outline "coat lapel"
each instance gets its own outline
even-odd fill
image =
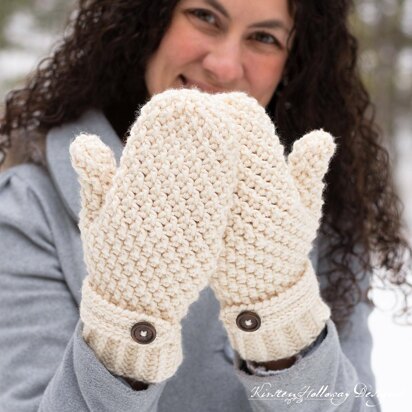
[[[116,161],[119,162],[123,148],[123,144],[104,115],[100,112],[95,110],[88,111],[77,120],[52,129],[48,133],[46,141],[46,159],[49,172],[57,190],[71,217],[77,222],[81,206],[80,201],[80,187],[76,173],[71,164],[69,149],[71,142],[81,133],[95,134],[100,137],[103,142],[111,148],[115,155]]]

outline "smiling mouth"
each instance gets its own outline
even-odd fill
[[[181,82],[183,86],[187,86],[187,82],[186,78],[182,75],[179,75],[179,79]]]
[[[192,81],[188,79],[184,76],[183,75],[179,75],[179,79],[182,84],[183,88],[196,88],[200,90],[201,91],[213,94],[214,93],[219,93],[223,92],[223,91],[205,84]]]

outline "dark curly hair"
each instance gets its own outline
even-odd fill
[[[412,288],[406,278],[405,262],[410,260],[411,250],[402,231],[402,204],[395,191],[388,154],[380,141],[380,133],[375,123],[374,107],[357,71],[358,42],[348,29],[348,17],[353,3],[348,0],[288,0],[290,13],[295,17],[289,54],[283,79],[267,108],[288,153],[294,141],[312,129],[324,128],[338,139],[338,148],[326,177],[327,185],[321,233],[328,239],[327,248],[322,251],[322,257],[330,262],[329,268],[319,275],[327,278],[327,286],[321,293],[332,309],[333,319],[340,329],[345,324],[357,303],[362,300],[372,304],[360,285],[366,273],[372,272],[388,286],[398,287],[404,299],[400,315],[409,314],[408,297]],[[19,145],[28,145],[33,135],[45,135],[50,128],[75,119],[90,107],[101,109],[123,140],[137,110],[147,99],[144,72],[148,59],[157,48],[170,22],[177,0],[80,0],[74,16],[70,21],[64,37],[51,56],[42,60],[23,88],[8,93],[0,123],[0,150],[4,157],[18,135],[27,136]]]

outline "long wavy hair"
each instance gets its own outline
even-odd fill
[[[332,317],[339,328],[346,324],[357,303],[361,301],[374,304],[360,286],[365,274],[373,272],[387,287],[393,286],[402,292],[403,302],[399,316],[410,314],[408,299],[411,289],[406,277],[405,262],[410,260],[411,250],[403,232],[402,205],[394,187],[388,154],[380,141],[380,133],[376,126],[374,108],[357,70],[358,42],[348,29],[348,17],[352,7],[351,0],[288,0],[289,9],[294,18],[294,26],[291,37],[290,51],[282,81],[267,108],[288,154],[294,141],[312,129],[324,128],[338,139],[339,145],[326,178],[324,216],[320,231],[327,239],[321,258],[328,259],[329,265],[319,276],[324,276],[328,283],[321,293],[332,309]],[[157,48],[170,22],[177,0],[80,0],[77,8],[68,25],[63,38],[50,56],[41,61],[23,87],[12,91],[7,95],[0,121],[0,153],[5,160],[8,149],[15,145],[28,148],[36,135],[44,136],[50,128],[75,119],[90,107],[102,110],[123,141],[138,109],[147,99],[144,74],[147,60]],[[28,149],[28,161],[40,162]]]

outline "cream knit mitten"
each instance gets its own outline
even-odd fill
[[[193,90],[170,90],[152,98],[142,109],[139,117],[131,130],[117,169],[112,151],[95,135],[79,135],[70,147],[72,162],[80,180],[82,208],[79,223],[88,275],[83,283],[80,315],[84,324],[83,337],[106,367],[113,373],[150,383],[159,382],[172,376],[182,361],[181,334],[180,322],[215,270],[229,211],[232,204],[238,156],[237,143],[230,131],[234,127],[220,98]]]
[[[233,109],[232,115],[241,127],[239,134],[240,149],[237,187],[234,193],[234,201],[224,238],[224,247],[219,260],[217,272],[211,277],[210,283],[221,305],[221,319],[227,330],[231,344],[243,359],[259,362],[264,362],[293,356],[313,342],[321,331],[330,315],[330,310],[320,297],[318,282],[308,256],[320,222],[322,205],[323,178],[335,148],[333,138],[323,130],[314,131],[306,135],[294,144],[292,153],[285,160],[284,149],[275,133],[274,126],[262,107],[253,99],[239,92],[230,96],[221,96]]]

